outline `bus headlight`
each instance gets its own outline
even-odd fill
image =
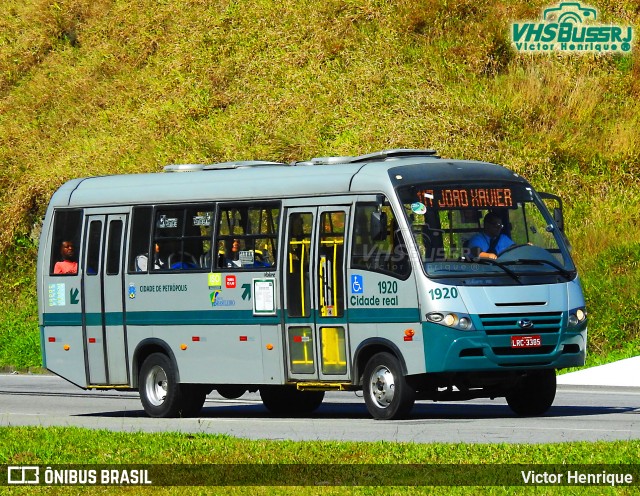
[[[586,320],[587,316],[586,308],[580,307],[569,312],[568,322],[569,326],[573,327],[578,325],[582,323]]]
[[[426,319],[430,322],[461,330],[473,330],[473,325],[469,315],[452,312],[431,312],[426,315]]]

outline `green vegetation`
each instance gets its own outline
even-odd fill
[[[53,191],[65,180],[79,176],[158,171],[167,163],[257,159],[288,161],[328,155],[354,155],[394,147],[436,148],[442,156],[500,162],[525,176],[539,189],[559,193],[565,200],[567,231],[572,242],[590,312],[590,365],[640,353],[640,64],[637,49],[629,56],[585,56],[519,55],[509,47],[510,22],[537,18],[549,1],[427,0],[289,0],[281,3],[264,0],[137,0],[3,0],[0,4],[0,271],[0,367],[31,368],[40,365],[35,294],[36,243],[40,220]],[[337,443],[250,442],[222,436],[92,432],[74,429],[0,428],[0,463],[273,463],[623,463],[637,458],[639,443],[567,443],[548,446]],[[638,36],[640,13],[635,0],[594,0],[602,22],[633,25]],[[226,492],[242,494],[343,494],[341,488],[236,488]],[[485,488],[489,494],[578,492],[570,488],[496,488]],[[359,488],[357,494],[414,494],[413,488]],[[463,488],[429,488],[425,493],[469,493]],[[579,494],[601,494],[608,489],[581,487]],[[172,488],[168,494],[204,491]],[[77,492],[58,488],[53,493]]]
[[[316,464],[320,467],[334,463],[379,465],[384,464],[450,464],[455,465],[494,464],[626,464],[635,459],[640,445],[638,441],[621,442],[569,443],[550,445],[468,444],[416,444],[410,443],[251,441],[220,435],[165,433],[118,433],[71,428],[0,428],[0,464],[33,465],[96,464],[198,464],[249,464],[254,465],[283,464]],[[568,493],[595,494],[633,494],[634,488],[582,487],[521,487],[517,488],[485,487],[483,492],[491,494],[519,494],[523,492],[539,494],[563,494]],[[283,492],[289,494],[344,494],[344,487],[266,488],[245,487],[224,489],[227,494],[269,494]],[[362,487],[352,490],[356,494],[409,494],[409,488]],[[419,493],[468,494],[469,488],[460,487],[418,488]],[[168,493],[199,493],[199,491],[176,487]]]
[[[590,364],[638,354],[640,347],[640,249],[640,60],[636,50],[630,56],[519,55],[509,45],[510,22],[538,18],[547,1],[429,0],[246,1],[152,0],[5,0],[0,5],[0,264],[0,365],[21,368],[39,366],[34,267],[38,226],[52,192],[66,179],[80,176],[158,171],[167,163],[254,159],[289,161],[327,155],[350,155],[397,147],[435,147],[442,156],[485,160],[505,164],[528,178],[539,189],[559,193],[565,200],[567,229],[581,273],[590,313]],[[602,22],[640,27],[640,17],[635,0],[593,1]]]

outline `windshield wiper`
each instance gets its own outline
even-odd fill
[[[547,260],[533,259],[518,259],[513,261],[505,262],[505,264],[514,265],[528,264],[537,265],[542,265],[546,264],[552,267],[557,270],[559,274],[568,280],[572,280],[574,276],[573,272],[566,269],[553,262]]]
[[[508,268],[502,263],[495,261],[497,260],[486,258],[481,258],[477,257],[477,258],[472,259],[473,263],[478,263],[482,264],[498,266],[500,268],[506,273],[520,284],[522,284],[519,276],[514,272]]]

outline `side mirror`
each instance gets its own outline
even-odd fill
[[[384,212],[379,212],[375,211],[371,213],[370,224],[370,229],[371,237],[373,241],[382,241],[386,239],[388,231],[387,225],[388,223],[387,218],[387,214]]]
[[[550,204],[553,204],[553,218],[560,231],[562,232],[564,231],[563,208],[562,201],[559,196],[548,193],[540,192],[539,195],[541,199],[545,200],[548,208],[551,208]]]
[[[559,229],[563,232],[564,230],[564,225],[563,212],[561,208],[554,208],[553,213],[553,217]]]

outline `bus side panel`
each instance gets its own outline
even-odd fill
[[[363,342],[367,341],[376,340],[376,343],[391,343],[396,350],[388,350],[391,352],[395,351],[400,353],[400,360],[405,363],[407,370],[407,375],[419,374],[425,372],[425,362],[424,347],[421,330],[421,324],[417,322],[399,322],[397,323],[391,323],[377,324],[373,323],[365,324],[350,324],[349,328],[350,332],[351,348],[354,353],[360,347]],[[405,330],[412,329],[415,333],[411,341],[405,340]],[[364,368],[360,368],[358,373],[362,374]],[[354,382],[358,379],[354,377]]]
[[[83,322],[82,306],[81,281],[78,275],[63,276],[57,275],[44,275],[43,296],[41,303],[44,311],[41,316],[43,328],[43,347],[48,370],[81,387],[87,387],[85,340],[82,326]]]
[[[254,316],[253,310],[252,279],[263,276],[263,272],[184,273],[132,274],[127,275],[127,288],[130,294],[126,301],[127,343],[131,358],[140,342],[148,338],[154,338],[167,344],[175,357],[181,382],[188,383],[221,384],[259,384],[265,382],[265,368],[269,371],[267,382],[281,383],[282,369],[277,377],[274,372],[276,366],[282,367],[282,349],[277,331],[280,316],[276,315]],[[140,364],[131,363],[131,370],[139,370]],[[273,350],[266,349],[266,344],[273,344]],[[266,338],[262,334],[262,329],[268,329]],[[227,282],[227,277],[233,280],[233,284]]]
[[[415,280],[413,274],[404,280],[390,275],[369,271],[351,269],[348,274],[349,278],[348,297],[349,307],[348,312],[351,349],[354,354],[364,341],[375,338],[380,342],[391,342],[396,348],[396,353],[402,354],[400,358],[406,365],[408,375],[425,373],[425,360],[423,339]]]
[[[76,385],[83,388],[87,386],[86,377],[86,365],[83,344],[82,328],[79,326],[44,326],[42,334],[43,343],[43,347],[47,369]]]
[[[277,326],[201,325],[184,325],[142,326],[128,325],[129,356],[133,357],[139,342],[152,337],[167,344],[175,357],[181,382],[186,383],[221,384],[251,384],[270,383],[279,384],[283,383],[282,349],[279,343]],[[266,344],[273,344],[272,350],[267,349]],[[141,364],[137,368],[138,372]]]
[[[266,384],[284,384],[285,378],[283,358],[284,354],[281,327],[277,325],[262,325],[260,333],[262,341],[262,359],[263,375],[261,383]]]
[[[261,383],[263,378],[262,361],[262,350],[259,326],[229,326],[193,326],[178,328],[165,328],[157,332],[157,337],[168,343],[174,351],[180,375],[180,381],[186,383],[215,383],[236,384]],[[182,349],[182,344],[186,344],[186,349]],[[195,336],[198,340],[194,341]]]

